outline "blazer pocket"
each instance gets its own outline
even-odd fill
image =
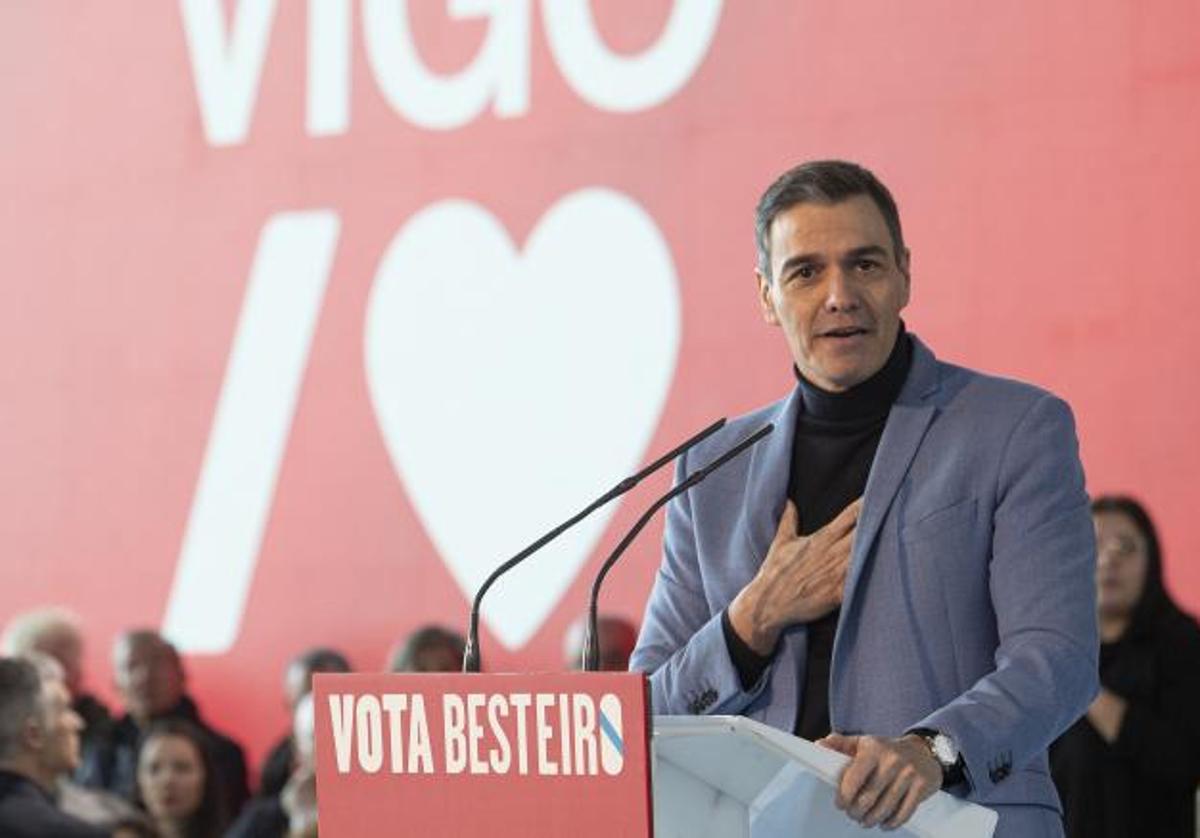
[[[900,538],[906,542],[916,542],[939,536],[966,524],[970,524],[975,518],[977,502],[973,496],[953,503],[923,515],[916,520],[905,524],[901,527]]]

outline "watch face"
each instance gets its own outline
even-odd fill
[[[954,743],[948,736],[940,733],[931,738],[931,750],[939,762],[945,766],[949,766],[956,763],[959,755],[958,750]]]

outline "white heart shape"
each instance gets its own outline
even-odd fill
[[[381,261],[368,304],[364,354],[369,391],[389,454],[437,550],[468,600],[494,567],[638,468],[658,421],[674,372],[679,340],[679,299],[674,268],[667,245],[651,217],[633,200],[610,189],[588,188],[567,195],[547,211],[529,237],[523,254],[517,254],[504,227],[484,208],[464,200],[444,200],[420,211],[398,232]],[[587,560],[616,507],[610,503],[493,586],[483,603],[482,618],[507,648],[520,648],[533,636]]]

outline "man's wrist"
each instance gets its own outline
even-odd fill
[[[965,781],[965,761],[955,742],[948,734],[929,728],[914,728],[906,735],[915,737],[937,765],[942,775],[942,788],[947,788]]]
[[[760,655],[745,643],[732,627],[728,609],[722,613],[722,631],[728,653],[736,671],[743,691],[751,692],[771,663],[771,657]]]
[[[726,610],[731,627],[741,641],[757,654],[763,657],[769,657],[773,652],[778,639],[779,632],[765,623],[762,617],[753,580],[736,597]]]

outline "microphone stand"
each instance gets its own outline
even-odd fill
[[[599,670],[598,611],[598,598],[601,585],[608,573],[628,547],[660,508],[676,497],[702,481],[711,473],[774,431],[774,425],[769,423],[727,451],[712,462],[688,476],[652,504],[627,533],[603,564],[595,579],[591,590],[583,655],[583,671],[593,672]]]
[[[634,488],[639,482],[724,426],[726,419],[721,418],[657,459],[637,473],[623,480],[579,512],[541,537],[496,568],[478,589],[472,604],[463,659],[462,672],[479,672],[481,664],[479,645],[478,626],[480,606],[484,595],[497,579],[599,508]]]

